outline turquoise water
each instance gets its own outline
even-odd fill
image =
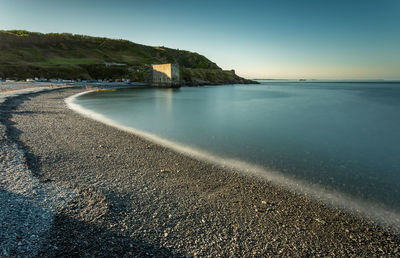
[[[78,97],[76,103],[127,126],[146,131],[171,140],[224,157],[233,158],[280,172],[284,175],[319,185],[327,189],[342,192],[362,200],[383,205],[400,212],[400,83],[342,82],[281,82],[265,81],[260,85],[236,85],[212,87],[184,87],[177,89],[159,89],[143,88],[119,90],[114,92],[94,92]]]

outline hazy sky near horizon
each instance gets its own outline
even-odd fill
[[[309,78],[332,79],[400,79],[400,0],[312,0],[214,1],[205,0],[201,1],[117,0],[109,1],[93,0],[0,0],[0,29],[23,29],[39,32],[65,32],[130,40],[137,43],[190,50],[204,55],[224,69],[235,69],[237,74],[251,78]]]

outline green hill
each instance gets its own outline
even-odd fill
[[[134,81],[145,82],[149,80],[151,64],[162,63],[175,63],[181,66],[181,79],[185,84],[192,85],[216,83],[248,83],[252,82],[238,76],[232,71],[225,71],[202,55],[192,52],[161,47],[145,46],[128,41],[63,33],[54,33],[44,34],[18,30],[0,32],[0,78],[22,79],[35,77],[73,79],[107,79],[128,78]]]

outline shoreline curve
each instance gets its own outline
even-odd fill
[[[76,103],[75,100],[80,96],[93,92],[94,91],[85,91],[72,95],[65,99],[68,108],[73,111],[83,116],[107,125],[122,131],[133,134],[151,142],[170,149],[179,153],[204,162],[215,165],[221,168],[240,173],[244,175],[255,177],[283,187],[295,193],[300,194],[314,200],[323,202],[323,203],[335,208],[339,208],[371,220],[379,225],[389,228],[396,233],[400,235],[400,214],[382,205],[357,199],[343,193],[325,189],[318,185],[308,183],[302,180],[293,179],[277,171],[269,170],[240,160],[219,156],[163,138],[154,134],[121,124],[101,114],[88,109]]]

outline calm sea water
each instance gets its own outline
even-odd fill
[[[325,188],[342,192],[363,200],[384,205],[400,212],[400,83],[278,82],[264,81],[261,85],[232,85],[228,86],[172,89],[158,89],[142,88],[109,92],[95,92],[79,97],[76,102],[86,108],[102,114],[118,122],[131,127],[153,133],[159,136],[221,156],[233,158],[278,171],[287,176],[317,184]]]

